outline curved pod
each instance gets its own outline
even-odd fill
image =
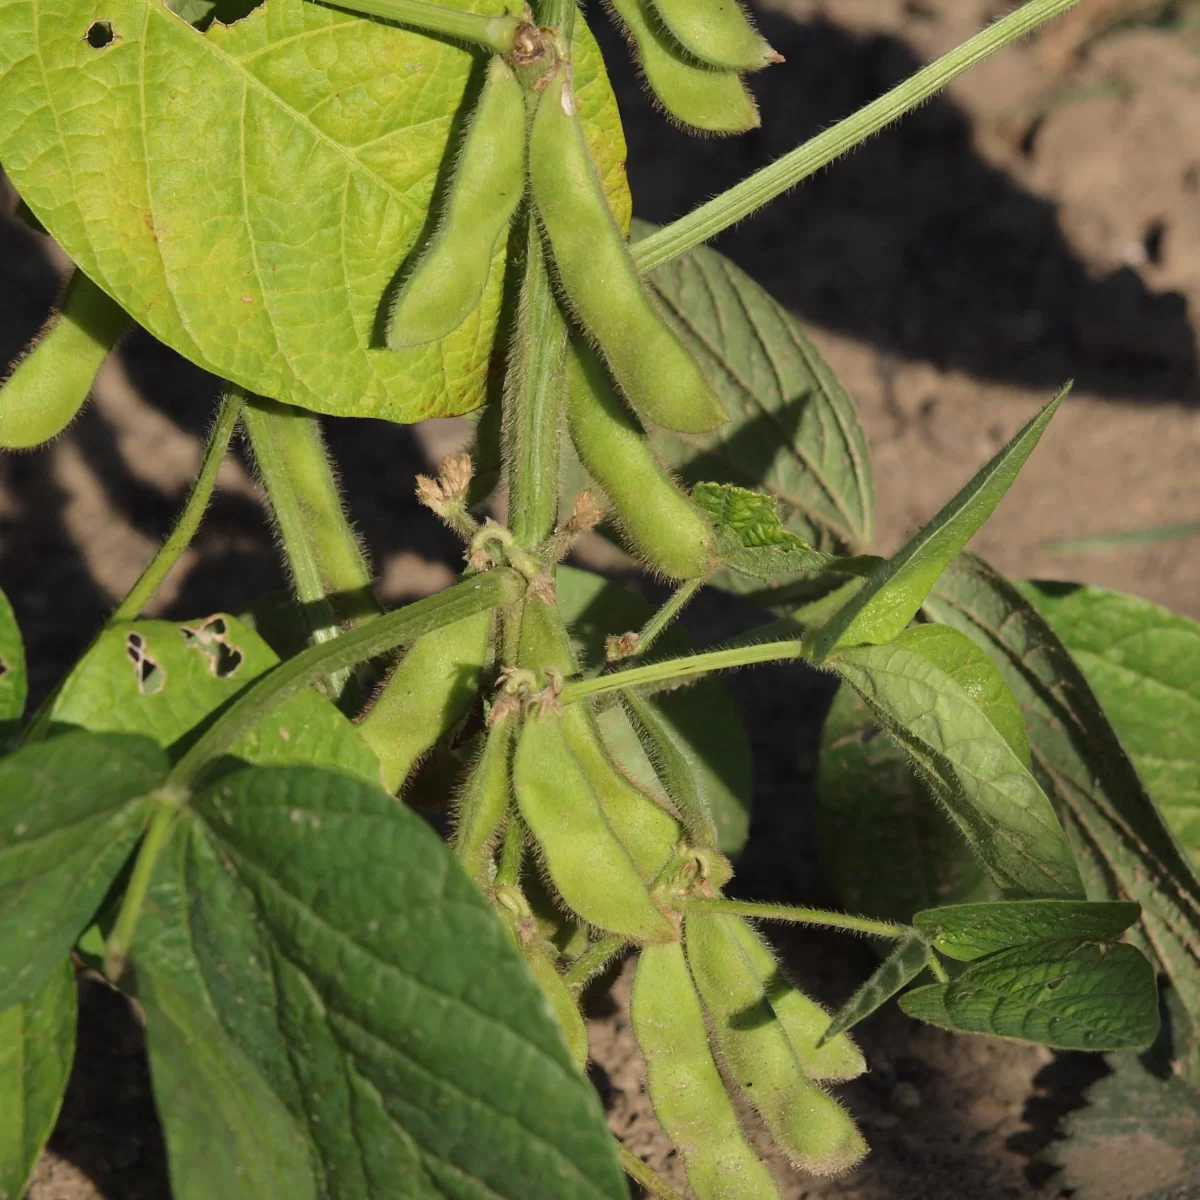
[[[524,191],[525,105],[523,90],[505,59],[496,55],[491,61],[487,77],[461,151],[440,228],[393,301],[386,343],[394,350],[436,342],[462,325],[482,299],[498,241],[506,230]]]
[[[427,634],[415,641],[377,694],[374,703],[357,728],[380,760],[386,788],[397,792],[421,757],[465,715],[479,688],[479,679],[488,654],[492,624],[492,612],[484,611]]]
[[[17,364],[0,389],[0,449],[25,449],[34,447],[60,434],[85,404],[100,366],[130,323],[127,313],[81,272],[76,269],[66,286],[59,309],[27,354]]]
[[[546,716],[527,718],[520,734],[514,761],[514,784],[519,810],[538,845],[546,871],[563,901],[584,920],[607,932],[623,935],[637,942],[662,943],[679,938],[674,924],[656,907],[631,858],[608,821],[594,789],[569,744],[558,719]]]
[[[836,1175],[850,1169],[868,1150],[850,1115],[806,1076],[791,1043],[747,963],[730,925],[738,919],[716,914],[691,915],[685,922],[686,955],[695,983],[711,1019],[713,1032],[730,1073],[759,1113],[780,1150],[799,1167],[818,1175]]]
[[[757,70],[782,59],[754,28],[737,0],[651,0],[653,9],[664,26],[683,48],[700,59],[719,67],[737,70]]]
[[[652,421],[679,432],[709,433],[725,421],[724,407],[695,360],[656,307],[639,276],[611,214],[584,138],[566,68],[550,77],[535,111],[530,135],[529,166],[532,194],[550,245],[560,284],[575,314],[597,344],[623,394],[638,411]]]
[[[585,703],[567,705],[561,720],[568,744],[591,783],[606,817],[645,882],[651,883],[672,858],[683,831],[674,817],[621,773],[609,754],[592,713]]]
[[[648,1090],[656,1116],[683,1158],[689,1183],[698,1200],[777,1200],[779,1193],[765,1165],[757,1157],[742,1132],[709,1045],[704,1016],[680,943],[646,947],[641,952],[632,990],[631,1017],[634,1032],[645,1059]]]
[[[760,123],[756,102],[738,73],[705,65],[682,51],[655,16],[647,10],[648,0],[608,0],[633,44],[647,83],[661,107],[678,121],[700,132],[719,135],[739,133],[758,127]]]
[[[697,578],[709,573],[715,564],[713,531],[706,518],[681,491],[655,457],[642,430],[614,392],[603,367],[589,347],[573,339],[567,362],[567,411],[569,432],[580,459],[614,506],[616,518],[630,548],[664,576],[675,579]]]

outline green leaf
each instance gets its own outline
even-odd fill
[[[137,996],[145,1011],[147,1048],[157,1112],[165,1132],[173,1200],[209,1200],[214,1197],[253,1197],[263,1200],[317,1200],[318,1193],[308,1143],[296,1122],[245,1054],[237,1047],[202,1000],[176,986],[147,966],[137,972]]]
[[[167,763],[160,749],[145,738],[72,732],[24,748],[0,760],[0,1010],[30,998],[66,956],[73,943],[89,922],[141,833],[148,795],[166,774]]]
[[[930,802],[927,789],[916,777],[903,750],[884,733],[872,710],[848,684],[841,684],[825,721],[818,758],[816,823],[823,861],[846,909],[906,924],[915,912],[938,904],[985,900],[996,894],[994,885],[941,806]]]
[[[52,721],[100,732],[143,733],[177,756],[210,717],[280,661],[265,642],[236,618],[219,614],[191,622],[142,621],[118,623],[105,630],[66,680],[54,705]],[[329,701],[310,688],[284,702],[238,742],[231,753],[238,758],[265,765],[300,762],[333,767],[378,782],[379,762],[349,720]]]
[[[0,1156],[0,1200],[20,1200],[56,1120],[69,1077],[75,1046],[77,1001],[74,970],[65,958],[56,970],[52,970],[36,993],[24,1002],[0,1011]]]
[[[873,534],[873,486],[866,439],[849,396],[794,319],[760,287],[729,260],[711,249],[700,247],[652,271],[651,282],[725,402],[730,420],[711,436],[687,437],[659,432],[653,440],[666,459],[690,483],[716,478],[771,494],[780,503],[786,529],[818,548],[858,553],[870,545]]]
[[[837,652],[827,663],[861,694],[884,728],[902,746],[1002,890],[1019,894],[1071,896],[1082,894],[1082,885],[1066,839],[1048,798],[1015,752],[968,693],[956,680],[901,639],[888,645],[851,647]]]
[[[691,498],[713,523],[718,556],[730,568],[744,575],[764,581],[775,581],[801,574],[829,570],[866,576],[880,560],[872,556],[849,558],[817,551],[807,542],[785,528],[778,517],[778,501],[773,497],[729,484],[697,483],[691,490]]]
[[[1093,941],[1111,941],[1138,920],[1141,910],[1135,902],[1085,902],[1066,900],[1021,900],[959,905],[933,909],[916,914],[912,922],[932,943],[937,950],[951,958],[970,961],[1012,946],[1044,941],[1075,939]]]
[[[929,956],[925,941],[915,934],[899,941],[892,951],[872,975],[834,1016],[818,1043],[820,1045],[851,1029],[874,1012],[927,968]]]
[[[979,959],[948,984],[928,985],[904,994],[898,1004],[910,1016],[956,1030],[1034,1042],[1059,1049],[1096,1051],[1141,1048],[1152,1043],[1159,1029],[1158,999],[1153,968],[1139,950],[1127,944],[1098,945],[1069,940],[1014,947]]]
[[[749,835],[753,764],[749,741],[736,706],[726,687],[712,676],[688,688],[656,695],[649,702],[697,767],[698,782],[716,825],[719,849],[728,857],[737,858]],[[592,572],[560,566],[557,571],[558,602],[573,636],[589,663],[603,663],[607,636],[640,629],[655,611],[644,599]],[[639,785],[670,807],[655,771],[621,706],[612,706],[597,714],[605,741],[618,764]],[[677,625],[666,630],[658,642],[656,651],[666,655],[685,654],[694,649],[692,641]]]
[[[1054,632],[1015,587],[977,558],[962,556],[944,575],[925,606],[929,615],[964,632],[990,654],[1021,705],[1032,748],[1035,775],[1055,805],[1087,881],[1089,899],[1132,899],[1142,905],[1141,931],[1187,1012],[1193,1028],[1180,1042],[1180,1072],[1200,1087],[1200,881],[1155,807],[1083,675]]]
[[[431,827],[380,788],[346,775],[308,767],[250,767],[231,773],[194,798],[157,867],[133,951],[134,967],[172,985],[191,1012],[206,1011],[250,1062],[311,1145],[318,1194],[340,1200],[369,1196],[526,1197],[535,1180],[540,1195],[573,1200],[622,1200],[624,1189],[596,1093],[573,1065],[549,1007],[503,926]]]
[[[1200,624],[1135,596],[1095,587],[1034,582],[1016,586],[1049,622],[1084,673],[1136,767],[1153,800],[1196,868],[1200,870]]]
[[[24,710],[27,691],[27,675],[22,637],[11,606],[4,593],[0,590],[0,747],[14,729]]]
[[[1036,446],[1048,424],[1069,389],[1065,389],[1033,419],[922,529],[899,551],[879,567],[839,614],[818,629],[812,640],[813,660],[820,662],[837,648],[865,644],[881,644],[890,641],[908,625],[945,569],[989,517]]]
[[[489,287],[476,312],[443,343],[398,353],[383,348],[380,332],[386,293],[427,226],[439,172],[463,105],[472,103],[471,75],[480,58],[461,45],[304,0],[268,0],[242,20],[198,32],[157,0],[107,0],[102,13],[114,36],[98,49],[85,36],[99,12],[92,0],[65,0],[51,11],[28,0],[0,0],[0,161],[28,205],[82,270],[156,337],[202,367],[257,393],[317,411],[409,421],[471,410],[482,403],[503,284],[504,246],[498,247]],[[628,221],[623,136],[598,49],[579,20],[573,62],[581,115],[620,222]],[[501,0],[443,0],[453,6],[501,12]]]

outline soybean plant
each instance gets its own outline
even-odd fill
[[[1200,883],[1055,631],[1055,599],[1017,588],[961,552],[1018,475],[1066,394],[1058,395],[897,554],[870,553],[874,498],[865,441],[849,398],[791,316],[704,243],[913,108],[974,63],[1070,7],[1073,0],[1032,0],[865,108],[663,229],[632,226],[620,121],[599,50],[576,3],[268,0],[228,25],[208,0],[62,0],[51,16],[30,0],[0,0],[0,158],[29,211],[77,264],[57,317],[0,390],[0,437],[13,450],[55,437],[79,409],[99,364],[130,321],[225,381],[202,467],[171,535],[76,665],[27,718],[21,636],[7,603],[0,604],[0,720],[12,735],[0,760],[0,1082],[21,1136],[0,1140],[0,1195],[21,1195],[57,1115],[75,1047],[74,969],[95,970],[140,1003],[175,1197],[623,1197],[622,1169],[658,1198],[677,1193],[608,1133],[587,1069],[583,998],[633,958],[632,1018],[653,1106],[699,1200],[768,1200],[783,1187],[754,1148],[768,1140],[797,1172],[843,1173],[869,1151],[848,1107],[829,1090],[868,1068],[849,1031],[895,994],[911,1017],[948,1028],[1095,1051],[1146,1047],[1160,1026],[1155,966],[1176,985],[1187,1021],[1200,1020]],[[831,875],[861,916],[728,895],[749,824],[751,758],[720,671],[794,660],[841,680],[821,760],[821,809]],[[409,422],[476,412],[473,445],[415,481],[419,498],[462,540],[462,578],[440,593],[386,613],[342,499],[318,414]],[[736,0],[614,0],[614,13],[665,113],[699,133],[732,135],[759,123],[745,75],[780,61]],[[195,535],[236,428],[257,463],[295,601],[171,621],[143,618],[159,584]],[[882,966],[833,1013],[788,979],[760,926],[801,922],[873,938]],[[870,853],[897,818],[871,774],[879,745],[906,764],[950,876],[935,899],[903,888],[905,863]],[[765,610],[761,627],[718,648],[696,649],[672,622],[703,586],[735,591]],[[612,537],[672,591],[659,609],[564,560],[584,534]],[[758,464],[731,483],[710,476],[746,456]],[[445,839],[415,809],[441,809]]]

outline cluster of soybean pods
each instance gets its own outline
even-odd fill
[[[823,1042],[829,1014],[783,978],[767,943],[742,917],[688,906],[689,897],[717,898],[732,874],[692,767],[654,706],[633,692],[618,699],[674,804],[670,812],[618,768],[589,703],[557,704],[556,683],[580,670],[556,606],[532,598],[524,605],[519,659],[538,672],[511,670],[489,716],[485,741],[458,795],[455,847],[461,862],[495,901],[552,1004],[577,1063],[586,1065],[589,1045],[577,1002],[584,985],[629,943],[641,947],[632,1000],[632,1023],[647,1064],[649,1094],[658,1118],[683,1157],[690,1185],[700,1200],[766,1200],[780,1193],[741,1127],[726,1079],[750,1101],[778,1149],[795,1165],[821,1175],[844,1171],[867,1150],[850,1116],[821,1085],[855,1077],[865,1069],[861,1054],[845,1033]],[[527,193],[572,332],[565,365],[567,426],[580,460],[604,490],[629,546],[659,574],[678,581],[703,577],[717,566],[711,525],[655,459],[636,415],[683,434],[711,432],[726,419],[721,401],[648,292],[612,216],[578,116],[567,49],[559,44],[555,60],[530,89],[504,57],[494,56],[459,158],[441,226],[406,278],[391,312],[389,344],[398,348],[436,341],[464,323],[483,295],[495,248]],[[636,47],[648,81],[666,109],[684,123],[713,132],[730,132],[755,125],[758,114],[739,74],[779,60],[733,0],[611,0]],[[491,615],[485,614],[421,640],[402,662],[364,722],[396,729],[399,707],[415,718],[418,696],[428,705],[429,680],[466,661],[484,664],[492,638]],[[409,763],[429,745],[413,721]],[[527,843],[542,869],[521,867]]]

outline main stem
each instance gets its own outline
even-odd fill
[[[740,221],[927,100],[976,63],[1074,6],[1079,0],[1033,0],[993,24],[868,105],[680,219],[633,244],[631,251],[640,270],[648,271],[708,240]]]

